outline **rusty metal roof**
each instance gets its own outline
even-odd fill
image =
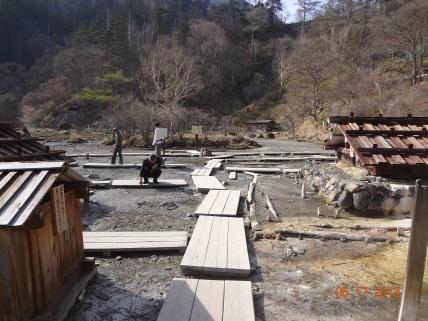
[[[24,225],[49,192],[51,187],[58,182],[80,182],[87,186],[89,185],[89,181],[72,170],[67,166],[65,162],[47,162],[19,163],[9,162],[7,163],[0,163],[0,227],[18,227]]]
[[[65,151],[59,150],[52,150],[46,145],[41,144],[38,139],[29,135],[28,131],[21,133],[21,131],[25,129],[25,125],[21,123],[11,122],[0,122],[0,161],[16,161],[27,160],[31,161],[44,160],[66,160],[64,155]],[[72,161],[71,159],[67,161]]]
[[[368,167],[372,174],[379,175],[385,172],[392,174],[395,169],[403,170],[417,166],[421,173],[428,169],[428,117],[330,117],[329,122],[335,124],[335,127],[330,138],[326,143],[326,147],[335,149],[339,152],[356,158],[357,163],[363,166]],[[342,140],[338,139],[339,133],[344,136]]]

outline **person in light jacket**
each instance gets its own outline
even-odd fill
[[[155,123],[155,130],[154,137],[152,145],[153,145],[155,149],[155,153],[156,157],[160,160],[161,163],[163,163],[162,156],[162,148],[164,141],[164,137],[161,137],[160,129],[160,125],[159,123]]]

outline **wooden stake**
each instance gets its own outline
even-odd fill
[[[269,216],[269,221],[279,222],[279,218],[269,196],[270,195],[265,195],[265,199],[267,204],[270,215]]]
[[[420,179],[416,183],[415,205],[413,211],[413,217],[409,245],[407,263],[406,276],[398,321],[416,321],[417,319],[423,283],[425,265],[427,252],[428,232],[428,187],[423,187]]]

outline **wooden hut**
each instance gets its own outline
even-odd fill
[[[278,126],[273,120],[269,119],[258,119],[254,120],[251,120],[244,122],[245,127],[246,126],[249,131],[254,132],[258,130],[264,132],[272,131],[278,129]]]
[[[0,321],[53,320],[60,320],[59,314],[64,313],[64,309],[57,309],[66,299],[70,299],[70,293],[77,289],[75,285],[81,285],[83,279],[93,276],[97,270],[87,271],[91,269],[85,261],[84,255],[81,216],[80,209],[80,199],[89,197],[89,181],[69,168],[64,161],[56,162],[0,163]],[[68,309],[73,305],[68,303]]]

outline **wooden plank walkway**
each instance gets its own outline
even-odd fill
[[[238,211],[239,204],[240,198],[240,190],[210,190],[206,197],[195,212],[196,215],[203,215],[226,216],[236,216]]]
[[[187,231],[166,231],[164,232],[83,232],[84,248],[86,252],[119,252],[142,251],[165,251],[176,250],[181,252],[185,251],[187,245],[188,235]]]
[[[227,217],[200,216],[197,222],[190,241],[181,263],[182,272],[188,275],[214,275],[224,277],[245,277],[251,274],[243,218]]]
[[[142,164],[143,163],[131,163],[121,164],[101,163],[87,163],[82,165],[83,168],[108,168],[112,169],[121,168],[141,168]],[[165,164],[161,166],[164,168],[185,168],[187,164]]]
[[[209,160],[204,167],[205,168],[207,168],[220,169],[223,163],[223,160],[221,159],[212,159],[214,160]]]
[[[283,170],[280,168],[265,168],[259,167],[261,168],[255,167],[226,167],[226,171],[233,172],[233,171],[238,172],[248,172],[259,173],[274,174],[278,174],[283,173]]]
[[[206,193],[210,190],[224,190],[226,189],[218,180],[215,176],[192,176],[192,179],[196,187],[196,190],[201,193]]]
[[[66,157],[70,157],[74,158],[83,157],[95,158],[100,157],[111,157],[113,153],[105,153],[85,154],[81,153],[83,154],[75,153],[77,154],[66,154]],[[168,152],[161,156],[166,157],[199,157],[199,154],[195,152],[196,153],[184,152]],[[148,156],[155,153],[154,152],[153,150],[152,152],[132,153],[122,153],[123,158],[124,157],[143,157]]]
[[[159,315],[157,321],[255,321],[255,316],[251,285],[250,281],[212,280],[186,279],[174,278],[169,290],[166,298]]]
[[[191,174],[191,176],[210,176],[212,174],[213,168],[196,168]]]
[[[130,180],[112,180],[111,186],[113,187],[132,188],[151,188],[180,187],[184,187],[188,185],[186,181],[183,179],[159,179],[159,184],[153,184],[153,183],[141,185],[139,179],[132,179]],[[151,178],[150,181],[151,183]]]

